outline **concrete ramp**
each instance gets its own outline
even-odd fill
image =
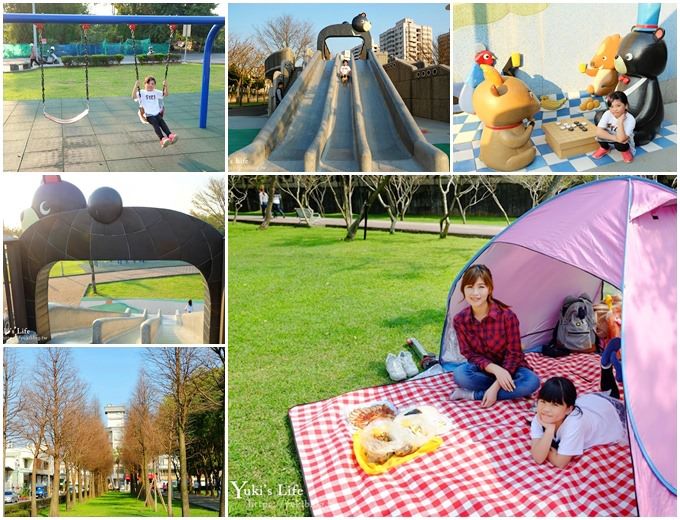
[[[353,79],[350,84],[342,85],[337,74],[341,59],[325,61],[320,51],[316,52],[282,102],[251,144],[229,156],[229,171],[316,171],[323,172],[382,171],[399,172],[426,171],[439,172],[450,171],[447,154],[427,142],[372,50],[368,50],[367,60],[352,60]]]

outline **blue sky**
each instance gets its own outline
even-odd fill
[[[104,420],[103,407],[109,404],[126,405],[129,401],[135,386],[140,368],[143,360],[144,348],[126,347],[111,348],[99,347],[68,347],[71,351],[75,366],[80,378],[89,385],[88,398],[96,397],[102,406],[101,415]],[[43,352],[45,348],[37,347],[30,348],[24,347],[12,348],[16,352],[20,360],[19,365],[23,369],[24,378],[28,378],[35,361]],[[5,347],[6,352],[10,347]]]
[[[255,28],[262,25],[268,20],[286,14],[302,20],[310,21],[313,25],[316,33],[327,26],[345,21],[351,22],[352,18],[361,12],[365,12],[372,25],[371,34],[375,43],[379,42],[379,34],[391,27],[398,21],[404,18],[410,18],[420,25],[432,26],[434,39],[441,34],[449,31],[450,11],[445,10],[446,3],[350,3],[344,4],[319,2],[302,4],[290,3],[265,4],[261,3],[229,3],[227,19],[229,31],[237,34],[241,37],[255,36]],[[335,53],[358,44],[354,39],[330,39],[328,43],[329,49]]]

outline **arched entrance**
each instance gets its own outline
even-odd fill
[[[372,48],[372,38],[370,32],[359,32],[355,30],[350,23],[346,23],[330,25],[326,27],[319,32],[317,39],[317,49],[322,52],[323,58],[327,60],[331,59],[331,54],[326,44],[327,38],[344,37],[362,38],[363,42],[362,48],[360,52],[360,59],[367,59],[368,50]]]

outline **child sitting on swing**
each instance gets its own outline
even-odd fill
[[[156,90],[156,79],[152,76],[147,76],[144,81],[144,89],[140,91],[139,81],[135,82],[132,93],[132,99],[138,102],[140,106],[140,113],[153,128],[160,141],[160,145],[164,148],[175,142],[177,138],[176,134],[172,133],[163,118],[163,99],[168,96],[167,82],[163,80],[163,91]]]

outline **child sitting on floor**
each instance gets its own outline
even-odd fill
[[[627,444],[626,430],[625,407],[623,403],[602,393],[590,393],[577,397],[576,387],[569,379],[562,377],[552,377],[543,384],[538,396],[537,413],[531,424],[531,455],[536,463],[541,464],[546,460],[558,468],[565,468],[573,456],[581,456],[585,450],[594,446],[616,443]]]
[[[607,101],[609,108],[602,116],[597,126],[596,133],[596,137],[599,147],[592,156],[595,159],[600,159],[609,153],[612,145],[621,152],[624,162],[629,163],[633,161],[633,156],[635,152],[634,133],[636,124],[635,117],[627,111],[628,107],[628,100],[626,94],[621,91],[615,91],[609,97]]]
[[[145,90],[140,90],[139,81],[135,82],[132,93],[132,99],[139,102],[140,108],[140,113],[148,123],[152,125],[156,134],[160,140],[160,145],[164,148],[175,142],[177,138],[176,134],[172,133],[163,118],[163,99],[168,96],[167,82],[163,81],[163,91],[156,90],[156,79],[152,76],[147,76],[144,81]]]

